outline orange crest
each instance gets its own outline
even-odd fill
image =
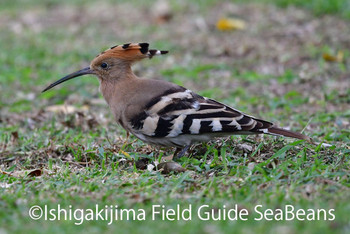
[[[114,46],[98,55],[94,60],[99,60],[99,61],[112,57],[127,61],[132,63],[144,58],[151,58],[156,55],[160,55],[168,53],[168,51],[162,51],[153,49],[149,50],[149,44],[147,43],[126,43],[128,44],[118,45]]]

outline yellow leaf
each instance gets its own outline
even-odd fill
[[[322,56],[325,61],[332,62],[339,62],[339,63],[343,62],[344,56],[344,52],[340,50],[341,51],[338,51],[336,56],[332,55],[328,53],[323,53]]]
[[[338,50],[337,57],[337,61],[339,62],[343,62],[344,54],[344,52],[340,50],[339,52]]]
[[[128,158],[131,159],[131,156],[126,152],[122,150],[120,150],[121,153]]]
[[[246,25],[246,24],[243,20],[231,18],[221,18],[221,19],[217,21],[216,25],[217,29],[224,31],[231,30],[240,30],[245,29]]]

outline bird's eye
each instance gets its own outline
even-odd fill
[[[104,62],[103,64],[102,62],[101,66],[100,64],[101,68],[106,69],[108,66],[108,64]]]

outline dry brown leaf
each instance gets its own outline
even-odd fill
[[[35,169],[33,170],[28,170],[16,171],[10,174],[11,176],[18,177],[26,177],[24,176],[31,177],[37,177],[42,175],[42,170],[40,169]]]
[[[244,144],[239,144],[238,147],[239,148],[243,150],[245,152],[249,152],[253,151],[253,147],[250,145],[243,143]]]
[[[249,167],[247,168],[251,171],[253,171],[253,170],[255,167],[255,163],[254,162],[250,162],[247,167]]]
[[[3,174],[11,176],[11,173],[6,172],[0,169],[1,174]]]
[[[180,172],[184,172],[187,170],[184,168],[179,164],[175,162],[162,162],[157,165],[157,170],[161,170],[163,174],[169,174],[171,172],[179,173]]]
[[[168,156],[162,157],[162,161],[164,161],[164,162],[173,160],[173,155]]]
[[[142,170],[143,170],[147,169],[150,160],[147,158],[142,158],[138,160],[135,163],[136,168]]]
[[[11,131],[12,141],[13,142],[17,142],[17,141],[19,137],[18,132],[16,131],[12,132]]]
[[[171,8],[168,1],[166,0],[159,0],[153,5],[152,9],[152,13],[156,22],[160,24],[170,21],[173,15]]]
[[[37,169],[33,170],[26,175],[29,177],[37,177],[42,175],[42,170],[40,169]]]
[[[80,108],[74,107],[76,106],[68,105],[53,105],[45,108],[45,110],[49,112],[60,113],[69,114],[74,113],[80,111],[87,111],[89,108],[89,106],[85,105]]]

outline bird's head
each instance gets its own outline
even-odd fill
[[[50,89],[59,84],[74,78],[85,75],[90,74],[96,75],[101,79],[112,79],[115,77],[119,77],[122,72],[129,72],[131,64],[140,60],[144,58],[151,58],[156,55],[166,54],[169,51],[151,50],[148,49],[149,45],[148,43],[128,43],[121,45],[112,47],[96,56],[92,61],[89,67],[84,68],[78,71],[72,73],[62,78],[51,84],[41,92],[44,92]]]

